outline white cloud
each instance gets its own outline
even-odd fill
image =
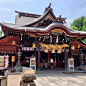
[[[8,8],[0,7],[0,11],[6,11],[10,12],[14,10]]]
[[[67,23],[69,27],[74,20],[74,18],[67,18],[66,23],[67,21]]]
[[[75,19],[71,18],[67,18],[66,22],[67,20],[67,22],[71,22]]]
[[[18,1],[34,1],[32,0],[0,0],[0,2],[8,2],[11,1],[9,2]]]

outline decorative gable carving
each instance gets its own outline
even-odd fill
[[[51,14],[49,13],[44,19],[37,23],[38,24],[33,25],[33,27],[44,27],[49,25],[50,24],[55,20]]]

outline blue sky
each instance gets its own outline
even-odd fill
[[[69,27],[70,25],[73,21],[73,20],[78,18],[82,16],[86,16],[86,0],[0,0],[0,22],[11,23],[15,23],[15,16],[18,14],[14,12],[16,11],[14,10],[22,12],[37,14],[41,14],[42,15],[45,9],[49,4],[50,2],[51,4],[52,9],[53,7],[54,14],[58,17],[59,15],[63,15],[61,16],[68,19],[66,20]]]

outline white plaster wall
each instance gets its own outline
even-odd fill
[[[22,16],[19,18],[18,14],[15,19],[15,24],[20,25],[26,25],[31,23],[36,19],[38,18],[26,17]]]

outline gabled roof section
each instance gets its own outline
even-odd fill
[[[86,43],[85,43],[81,41],[72,41],[71,44],[72,47],[74,44],[76,48],[78,45],[80,45],[80,47],[86,48]]]
[[[17,36],[12,36],[5,38],[1,40],[0,41],[0,45],[6,45],[11,44],[9,45],[14,45],[13,42],[15,42],[15,44],[19,44],[20,42],[19,37]]]
[[[43,14],[43,15],[36,19],[33,23],[26,25],[23,26],[25,27],[45,27],[52,23],[56,18],[56,17],[53,12],[53,9],[49,6],[51,6],[51,2],[50,4],[45,10]]]
[[[27,13],[16,11],[14,12],[18,13],[19,17],[23,16],[27,17],[31,17],[36,18],[40,17],[42,15],[35,14]]]

